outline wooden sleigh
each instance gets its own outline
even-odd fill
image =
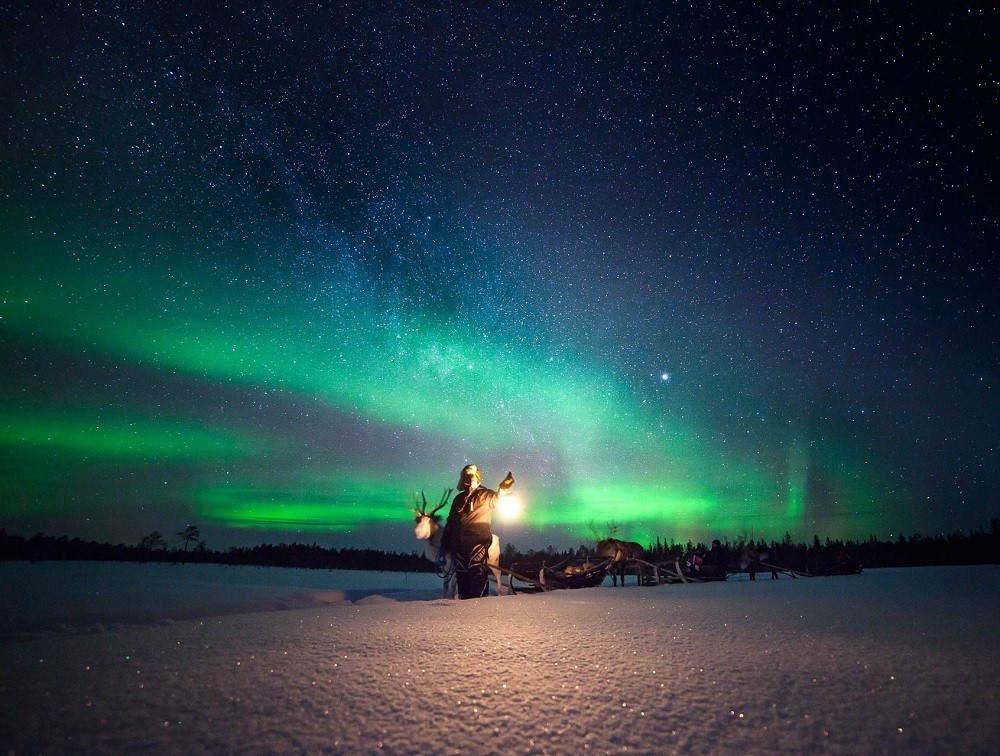
[[[512,565],[508,568],[489,565],[497,568],[506,581],[507,592],[510,596],[519,593],[533,593],[546,591],[595,587],[601,585],[609,574],[614,560],[610,559],[598,561],[581,561],[573,559],[568,559],[549,567],[544,563],[521,563]]]
[[[681,563],[678,558],[671,562],[663,562],[656,565],[659,584],[695,583],[708,582],[718,582],[726,580],[727,572],[713,572],[703,569],[691,569]]]
[[[568,589],[595,587],[602,585],[616,563],[613,558],[598,561],[579,558],[570,558],[551,566],[541,563],[519,563],[506,567],[490,564],[491,569],[499,573],[502,586],[498,586],[498,593],[504,592],[510,595]],[[671,562],[650,563],[640,559],[630,559],[625,563],[626,569],[635,570],[638,585],[650,586],[670,584],[716,582],[725,581],[730,573],[724,572],[713,573],[706,570],[692,570],[678,560]],[[861,573],[861,566],[853,564],[829,571],[803,572],[761,562],[758,572],[764,572],[772,569],[793,578],[853,574]]]
[[[505,576],[509,594],[583,588],[600,586],[614,570],[634,571],[638,585],[659,585],[663,580],[658,566],[641,559],[632,559],[622,562],[613,558],[597,559],[569,558],[551,566],[541,563],[519,563],[507,568],[499,567],[500,572]],[[624,573],[619,573],[624,587]]]
[[[793,578],[804,577],[823,577],[860,574],[863,568],[861,563],[852,562],[838,563],[824,566],[811,570],[807,566],[806,570],[797,570],[761,562],[761,567],[759,571],[771,571],[788,575]]]

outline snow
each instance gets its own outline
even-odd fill
[[[859,576],[746,581],[638,588],[597,588],[459,602],[435,598],[440,582],[432,575],[309,571],[201,566],[6,563],[0,566],[4,612],[0,657],[0,750],[19,752],[217,752],[560,753],[637,751],[643,753],[1000,753],[1000,648],[996,618],[1000,566],[867,571]]]

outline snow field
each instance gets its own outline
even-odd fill
[[[1000,748],[997,732],[1000,659],[995,611],[1000,567],[875,570],[855,576],[801,580],[765,580],[641,588],[599,588],[467,601],[397,601],[382,593],[307,608],[174,620],[88,632],[35,633],[5,638],[0,653],[0,747],[5,751],[214,753],[218,752],[449,753],[707,752],[712,753],[996,753]]]

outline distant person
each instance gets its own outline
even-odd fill
[[[758,569],[760,565],[760,558],[753,542],[751,540],[747,545],[743,552],[741,560],[749,576],[749,580],[755,580]]]
[[[468,465],[461,470],[458,486],[460,493],[454,498],[447,521],[442,543],[453,554],[459,599],[479,598],[488,594],[489,580],[488,553],[492,540],[491,521],[499,498],[507,494],[514,483],[513,475],[509,472],[496,491],[481,486],[482,476],[476,465]]]
[[[710,549],[703,559],[701,570],[706,574],[714,577],[725,576],[727,567],[727,560],[721,543],[718,539],[714,539]]]
[[[765,567],[771,569],[771,579],[775,580],[779,579],[779,570],[783,571],[785,569],[786,553],[785,547],[775,542],[771,542],[769,550],[761,553],[761,560]]]
[[[700,573],[704,558],[704,547],[699,546],[687,556],[686,566],[690,574]]]
[[[781,557],[779,553],[774,548],[772,543],[772,551],[762,553],[761,559],[770,569],[771,575],[771,579],[775,580],[779,579],[778,572],[778,568]]]
[[[844,545],[840,545],[835,555],[835,564],[829,571],[833,574],[850,574],[860,571],[860,569]]]

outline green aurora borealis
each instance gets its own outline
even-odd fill
[[[177,470],[193,521],[230,527],[307,534],[406,528],[413,493],[451,487],[458,467],[473,457],[495,474],[515,468],[527,511],[516,530],[586,540],[592,523],[602,530],[612,521],[635,537],[800,531],[806,509],[807,470],[822,477],[836,507],[863,514],[881,506],[857,470],[810,453],[793,438],[777,439],[775,449],[735,452],[711,445],[684,422],[665,420],[603,366],[480,322],[460,312],[442,315],[378,298],[375,282],[357,279],[331,296],[308,275],[271,270],[264,281],[206,268],[168,249],[137,266],[128,255],[104,260],[99,249],[82,248],[68,253],[25,240],[17,251],[16,275],[4,282],[2,319],[7,332],[68,349],[81,359],[96,354],[125,370],[136,364],[153,373],[197,378],[204,393],[238,385],[251,396],[285,395],[346,415],[388,438],[401,430],[422,446],[453,451],[433,455],[396,445],[396,457],[375,448],[368,462],[335,443],[328,446],[241,419],[199,427],[165,408],[161,413],[116,396],[114,407],[86,401],[86,386],[43,412],[6,404],[1,442],[10,453],[79,465],[162,466]],[[77,496],[62,475],[50,482],[29,462],[24,476],[11,470],[7,491],[33,489],[43,512],[45,500]],[[872,519],[858,514],[849,521],[875,527]],[[326,274],[344,280],[336,266]]]
[[[493,487],[512,469],[525,510],[520,521],[495,525],[502,539],[523,548],[576,546],[615,523],[630,540],[868,536],[974,528],[994,516],[1000,457],[993,387],[997,365],[996,226],[980,156],[990,149],[975,65],[951,73],[963,86],[941,87],[931,62],[904,75],[886,61],[939,55],[876,16],[847,19],[827,29],[850,55],[796,43],[828,28],[825,13],[802,10],[790,35],[748,10],[743,18],[666,5],[624,10],[598,4],[587,20],[560,7],[447,10],[431,3],[260,8],[256,15],[181,3],[163,9],[13,8],[0,29],[0,118],[8,148],[0,154],[0,519],[4,529],[135,543],[146,533],[199,525],[210,548],[292,540],[404,550],[415,549],[409,507],[420,490],[436,502],[467,461],[480,465]],[[947,59],[961,61],[967,47],[946,36]]]

